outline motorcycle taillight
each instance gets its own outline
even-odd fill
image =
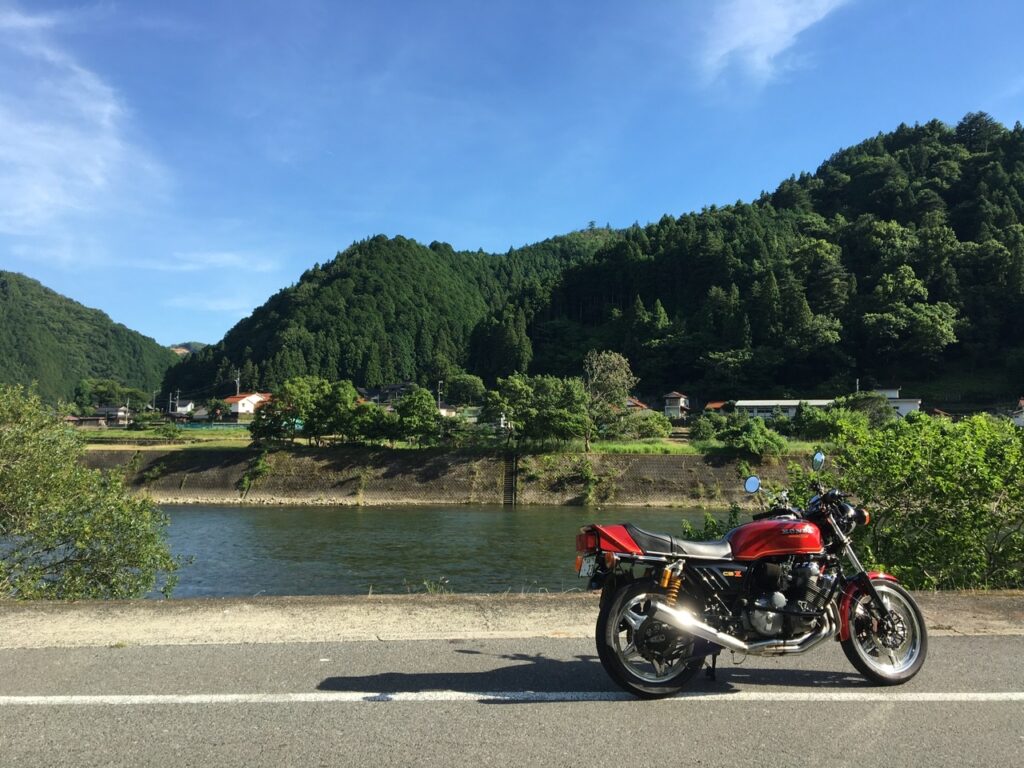
[[[576,538],[576,552],[586,553],[598,551],[599,547],[599,538],[597,534],[593,529],[587,528],[581,528]]]

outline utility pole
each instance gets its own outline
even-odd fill
[[[443,380],[439,380],[437,383],[437,402],[438,410],[441,411],[441,396],[442,390]]]
[[[177,389],[175,393],[174,404],[174,411],[177,412],[180,405],[180,389]]]
[[[235,379],[236,387],[236,396],[240,394],[240,371],[236,366],[236,372],[235,370],[236,375]]]

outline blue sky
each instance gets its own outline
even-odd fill
[[[756,196],[795,172],[814,169],[834,151],[904,122],[957,121],[968,111],[984,110],[1008,125],[1024,118],[1024,6],[1017,2],[838,0],[579,1],[294,2],[60,2],[0,0],[0,267],[25,274],[164,343],[218,340],[228,328],[314,263],[328,261],[354,241],[380,233],[497,252],[596,223],[619,227]]]

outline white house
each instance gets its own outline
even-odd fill
[[[674,391],[664,395],[664,415],[670,419],[678,419],[686,417],[690,408],[690,404],[688,396],[678,392]]]
[[[1015,425],[1020,427],[1024,427],[1024,398],[1020,398],[1017,405],[1017,409],[1011,413],[1011,418]]]
[[[890,405],[902,419],[912,412],[916,412],[921,410],[921,399],[909,398],[900,398],[900,388],[883,388],[874,390],[875,393],[880,394],[886,397]]]
[[[182,401],[176,401],[174,413],[176,414],[183,415],[191,414],[195,409],[195,403],[191,400],[186,400]]]
[[[835,401],[831,399],[759,399],[757,400],[737,400],[735,404],[735,411],[744,412],[749,416],[764,419],[771,418],[776,408],[780,409],[789,419],[794,417],[801,402],[805,403],[810,407],[826,408]]]
[[[225,398],[225,402],[230,405],[232,414],[236,416],[250,416],[254,414],[257,409],[265,403],[270,401],[271,397],[270,393],[241,393],[241,394]]]

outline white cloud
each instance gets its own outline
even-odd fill
[[[179,294],[164,301],[163,305],[167,307],[197,311],[231,314],[237,316],[244,316],[249,314],[259,302],[243,296],[208,295],[188,294]]]
[[[767,81],[776,74],[782,62],[783,54],[794,45],[802,32],[822,20],[850,0],[721,0],[714,5],[703,42],[699,50],[699,64],[707,82],[714,82],[729,65],[734,63],[741,67],[757,80]]]
[[[0,9],[0,67],[7,72],[0,82],[0,213],[0,233],[24,235],[52,231],[54,225],[69,215],[101,213],[138,202],[140,190],[161,186],[163,170],[126,136],[129,112],[118,93],[98,75],[81,64],[55,40],[55,32],[68,20],[59,16],[32,15],[7,7]]]
[[[230,251],[211,251],[207,252],[177,253],[164,260],[153,260],[135,261],[134,265],[141,268],[165,272],[182,273],[196,273],[210,270],[233,269],[245,270],[250,273],[254,272],[263,273],[276,271],[279,265],[272,259],[255,254]]]

